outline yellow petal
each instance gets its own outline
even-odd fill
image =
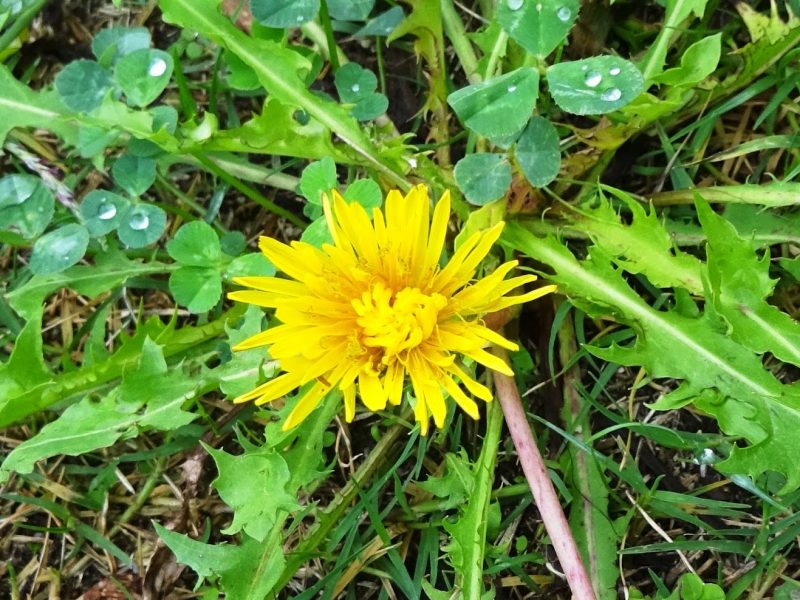
[[[326,394],[331,388],[321,383],[317,383],[299,400],[290,414],[282,426],[282,430],[286,431],[298,425],[307,418],[310,413],[315,409]]]
[[[360,396],[362,401],[368,409],[374,412],[382,410],[386,407],[387,398],[385,389],[376,375],[362,371],[359,375],[358,379]]]
[[[462,409],[471,417],[476,420],[480,419],[479,410],[477,404],[462,391],[461,388],[448,376],[446,375],[442,377],[441,382],[444,388]]]
[[[349,423],[353,421],[355,415],[356,393],[355,385],[351,385],[346,387],[342,390],[345,409],[345,420]]]
[[[239,396],[232,401],[235,403],[240,403],[255,399],[258,405],[269,402],[287,394],[296,388],[300,385],[301,375],[296,373],[287,373],[275,378],[251,391]]]

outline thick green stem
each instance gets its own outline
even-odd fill
[[[462,67],[470,83],[476,83],[481,81],[481,76],[478,72],[478,60],[471,44],[467,36],[466,30],[460,18],[453,5],[453,0],[441,0],[441,11],[444,31],[450,41]]]

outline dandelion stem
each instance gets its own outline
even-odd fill
[[[518,389],[513,378],[499,373],[493,373],[497,397],[501,406],[523,470],[540,513],[559,560],[566,579],[575,600],[595,600],[596,596],[564,513],[535,440],[522,405]],[[507,351],[494,347],[493,352],[508,363]]]

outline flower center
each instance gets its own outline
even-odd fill
[[[436,327],[439,311],[447,305],[447,299],[439,294],[425,295],[417,288],[405,288],[396,293],[379,282],[371,287],[369,291],[364,292],[360,300],[353,300],[352,304],[358,316],[357,323],[362,329],[362,341],[365,346],[382,349],[383,355],[381,362],[389,365],[395,357],[418,346],[430,337]]]

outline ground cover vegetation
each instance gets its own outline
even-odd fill
[[[800,1],[408,0],[0,0],[0,595],[4,598],[569,598],[569,587],[525,478],[497,397],[512,375],[597,598],[790,599],[800,595],[800,422],[798,288],[800,252],[798,112]]]

